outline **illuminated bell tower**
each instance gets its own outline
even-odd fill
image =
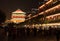
[[[20,23],[25,21],[26,14],[25,16],[26,13],[19,9],[15,10],[17,11],[12,12],[11,21],[15,23]]]

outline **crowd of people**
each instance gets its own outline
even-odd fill
[[[47,31],[46,26],[43,30],[42,27],[38,27],[40,28],[38,30],[37,27],[31,28],[33,27],[29,28],[31,27],[22,27],[18,28],[17,26],[17,28],[13,26],[14,25],[10,23],[9,25],[8,23],[8,25],[4,27],[0,27],[0,34],[4,37],[4,36],[10,38],[14,39],[18,37],[20,38],[23,37],[35,37],[48,36],[56,36],[57,40],[59,40],[60,34],[60,28],[56,27],[58,28],[53,28],[50,26]],[[1,34],[1,33],[2,33],[3,34]]]
[[[14,37],[17,36],[19,37],[20,36],[34,36],[43,35],[47,36],[45,35],[53,35],[60,34],[60,28],[55,28],[49,27],[47,30],[46,28],[42,29],[42,27],[38,27],[40,28],[38,30],[37,27],[31,28],[33,27],[29,28],[31,27],[22,27],[18,28],[17,26],[17,28],[10,24],[8,26],[4,27],[6,33],[7,31],[8,33],[8,35],[13,35]],[[15,35],[15,36],[14,36],[14,35]]]

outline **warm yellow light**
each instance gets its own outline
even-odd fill
[[[45,3],[47,4],[44,4],[37,9],[43,8],[45,5],[48,5],[52,3],[54,1],[52,0],[49,1]]]
[[[12,22],[17,23],[24,22],[25,20],[26,19],[19,20],[15,19],[11,19]]]
[[[43,12],[39,13],[39,15],[46,13],[50,12],[48,11],[53,11],[57,9],[60,9],[60,4],[56,6],[47,10]]]
[[[54,10],[58,8],[59,6],[60,8],[60,4],[56,6],[45,11],[46,12]]]
[[[46,3],[47,4],[48,4],[52,2],[54,0],[51,0]]]
[[[41,13],[38,14],[40,15],[44,13],[45,12],[41,12]]]
[[[56,14],[45,17],[48,18],[60,15],[60,13],[58,13]]]
[[[32,17],[37,17],[39,15],[35,15]]]

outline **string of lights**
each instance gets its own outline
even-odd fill
[[[55,11],[57,10],[55,9],[60,10],[60,4],[56,6],[47,10],[40,13],[31,17],[26,20],[29,20],[30,19],[38,16],[49,12],[51,13]]]

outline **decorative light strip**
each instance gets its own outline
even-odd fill
[[[41,14],[47,13],[53,11],[55,11],[57,8],[59,11],[60,7],[60,4],[56,6],[47,10],[35,15],[34,16],[27,19],[28,20],[32,18],[39,16],[37,15],[43,15]],[[46,3],[48,6],[48,2],[50,5],[50,2],[54,1],[52,0],[51,0]],[[39,8],[43,8],[44,5],[43,5]]]
[[[39,9],[44,8],[46,4],[47,5],[54,3],[53,2],[53,0],[51,0],[47,2],[38,8]]]
[[[60,9],[60,4],[56,6],[47,10],[43,12],[39,13],[39,15],[50,12],[51,11],[53,11],[57,9]]]
[[[56,16],[59,16],[60,14],[60,13],[58,13],[56,14],[45,17],[48,18]]]

